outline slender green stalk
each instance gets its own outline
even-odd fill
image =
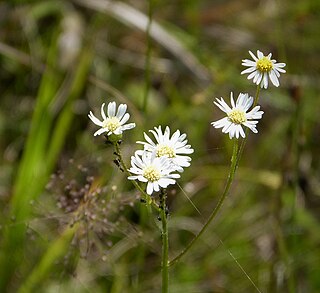
[[[169,275],[169,264],[168,260],[169,242],[168,229],[167,218],[166,209],[167,211],[166,203],[167,193],[163,190],[162,190],[160,202],[160,206],[162,226],[162,293],[168,293]],[[116,154],[118,157],[120,162],[120,166],[126,173],[129,177],[131,175],[122,157],[121,151],[120,149],[119,142],[115,142],[114,145]],[[151,198],[141,187],[137,182],[132,180],[131,181],[134,185],[142,194],[147,201],[148,199],[148,203],[151,203],[153,207],[159,209],[157,205]]]
[[[146,54],[145,71],[145,86],[142,109],[144,113],[145,112],[147,111],[147,104],[149,95],[150,87],[151,81],[150,83],[151,77],[151,69],[150,71],[151,65],[151,39],[150,32],[152,24],[153,6],[153,0],[149,0],[148,15],[148,22],[146,30],[147,46]]]
[[[238,140],[234,139],[233,151],[231,160],[231,164],[229,173],[225,188],[222,195],[219,200],[218,204],[217,205],[210,215],[208,219],[200,231],[191,241],[179,255],[169,262],[169,266],[173,265],[179,261],[183,255],[185,255],[194,244],[208,228],[210,224],[216,216],[221,208],[226,197],[227,196],[234,178],[235,173],[237,168],[237,164],[239,160],[238,156],[239,156],[238,148],[239,144]]]
[[[260,93],[261,88],[260,84],[258,85],[257,86],[257,87],[255,96],[253,104],[253,108],[254,107],[257,105]]]
[[[169,282],[169,265],[168,261],[169,241],[168,226],[166,209],[167,211],[166,203],[167,193],[163,190],[162,189],[161,198],[161,204],[160,209],[161,213],[162,231],[162,293],[166,293],[168,292]]]

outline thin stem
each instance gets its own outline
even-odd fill
[[[186,254],[189,250],[194,244],[208,228],[210,224],[216,216],[221,208],[226,197],[227,196],[234,178],[235,173],[237,168],[237,164],[239,160],[238,156],[239,156],[238,148],[239,144],[237,139],[234,140],[232,159],[231,157],[231,164],[229,173],[225,188],[221,197],[217,205],[210,215],[208,219],[200,231],[191,241],[179,255],[169,262],[169,266],[173,265],[180,260],[181,257]]]
[[[113,144],[115,148],[115,151],[119,159],[120,165],[120,166],[128,176],[132,176],[131,175],[122,157],[121,151],[120,149],[119,142],[114,142]],[[143,197],[147,202],[148,204],[152,204],[153,207],[157,209],[158,209],[158,207],[156,203],[154,201],[142,188],[135,180],[130,180],[135,187],[140,191],[143,196]]]
[[[148,22],[146,30],[147,46],[146,56],[145,69],[145,88],[142,108],[143,112],[146,112],[147,108],[147,104],[149,95],[150,87],[150,79],[151,72],[150,68],[151,60],[151,41],[150,32],[152,24],[153,6],[153,0],[149,0],[148,15]]]
[[[169,282],[169,265],[168,261],[169,241],[168,227],[167,218],[167,210],[166,201],[167,195],[165,191],[164,190],[161,194],[161,204],[160,209],[161,213],[162,231],[162,293],[166,293],[168,292]]]
[[[260,84],[258,85],[257,86],[257,87],[255,96],[253,104],[253,108],[254,107],[257,105],[260,93],[261,88]]]

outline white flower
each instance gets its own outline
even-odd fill
[[[130,113],[126,113],[127,105],[125,104],[120,104],[116,113],[116,102],[110,102],[107,107],[107,112],[108,118],[105,114],[104,109],[105,103],[102,104],[101,109],[101,115],[104,121],[101,121],[95,117],[91,111],[88,116],[92,121],[95,124],[101,127],[99,130],[94,133],[94,136],[100,135],[104,133],[109,136],[109,135],[113,134],[117,135],[121,135],[124,130],[131,129],[135,127],[135,123],[124,124],[128,121],[130,117]]]
[[[181,134],[179,130],[178,130],[172,134],[170,139],[170,129],[167,125],[163,134],[162,131],[161,126],[153,128],[156,130],[149,130],[154,136],[156,142],[153,142],[148,135],[144,132],[144,137],[147,142],[142,142],[140,141],[136,142],[144,145],[144,151],[148,151],[153,153],[157,157],[167,156],[170,160],[175,170],[182,172],[184,167],[189,167],[191,159],[188,155],[187,157],[186,154],[191,154],[195,151],[190,147],[192,146],[187,144],[186,134]],[[138,151],[138,152],[144,152],[142,151]]]
[[[242,66],[250,67],[241,72],[241,74],[249,74],[247,78],[249,79],[253,79],[253,83],[260,85],[266,89],[268,88],[268,76],[275,87],[279,87],[279,82],[278,78],[280,77],[280,73],[285,73],[286,71],[282,68],[287,65],[284,63],[276,63],[277,60],[271,59],[272,54],[265,56],[261,51],[257,50],[257,58],[250,50],[249,52],[254,61],[247,59],[242,60]]]
[[[256,124],[259,122],[251,119],[261,119],[264,112],[259,110],[261,106],[256,106],[249,112],[247,112],[253,103],[253,98],[246,94],[240,93],[235,104],[233,97],[232,91],[230,95],[232,108],[229,107],[222,98],[213,103],[228,115],[227,116],[217,121],[210,123],[216,128],[222,128],[222,133],[229,133],[230,140],[234,137],[239,138],[239,133],[244,139],[245,133],[241,125],[243,125],[251,129],[255,133],[257,133]]]
[[[180,174],[170,174],[174,171],[172,168],[170,161],[167,157],[155,157],[152,153],[148,152],[143,152],[141,155],[140,152],[135,152],[135,155],[131,157],[131,167],[128,171],[133,175],[128,177],[129,180],[138,180],[147,183],[146,192],[150,195],[155,191],[159,191],[160,187],[165,188],[169,185],[175,184],[176,178],[180,178]]]

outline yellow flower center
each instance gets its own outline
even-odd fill
[[[170,158],[174,158],[176,155],[174,149],[172,147],[165,145],[159,145],[157,148],[156,152],[156,156],[159,157],[165,156],[166,155]]]
[[[108,128],[109,131],[113,132],[118,128],[121,126],[119,119],[116,117],[108,117],[103,123],[103,128]]]
[[[143,172],[143,176],[149,181],[153,182],[159,180],[161,176],[160,177],[160,172],[153,166],[149,166],[145,168]]]
[[[272,61],[268,59],[268,58],[264,56],[264,57],[258,60],[256,64],[256,68],[261,72],[269,72],[273,69],[273,65]]]
[[[236,110],[232,110],[228,115],[228,117],[231,121],[232,122],[236,124],[241,124],[245,122],[246,122],[247,118],[246,120],[245,113],[243,111],[235,109]]]

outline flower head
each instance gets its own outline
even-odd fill
[[[108,136],[112,134],[121,135],[124,130],[131,129],[135,127],[135,123],[124,124],[128,121],[130,117],[130,113],[126,113],[127,105],[125,104],[120,104],[116,113],[116,102],[110,102],[107,107],[107,117],[105,114],[104,109],[105,103],[102,104],[101,109],[101,115],[104,121],[101,121],[95,117],[91,111],[88,116],[92,121],[95,124],[101,127],[99,130],[94,133],[94,136],[100,135],[104,133]]]
[[[150,195],[155,191],[159,191],[160,187],[165,188],[169,185],[176,183],[175,178],[180,178],[180,174],[173,174],[170,172],[175,172],[171,165],[170,160],[166,157],[155,157],[152,153],[148,152],[136,152],[134,156],[131,157],[131,167],[128,171],[132,174],[135,174],[128,177],[129,180],[138,180],[147,183],[146,192]]]
[[[217,121],[210,123],[216,128],[222,128],[222,133],[228,133],[231,140],[234,136],[238,139],[240,134],[244,139],[245,133],[242,127],[242,125],[247,127],[257,134],[256,124],[259,122],[251,119],[261,119],[264,112],[259,110],[261,106],[255,106],[251,111],[247,112],[253,103],[253,98],[246,94],[240,93],[235,104],[232,91],[230,95],[231,99],[231,104],[232,108],[229,107],[221,97],[220,101],[218,98],[214,104],[227,114],[227,116]]]
[[[150,130],[154,137],[156,142],[152,141],[152,140],[145,132],[144,135],[146,142],[137,141],[139,142],[136,142],[144,145],[144,151],[147,151],[153,153],[155,157],[167,156],[170,160],[174,169],[182,173],[184,167],[189,167],[191,159],[187,154],[191,154],[195,151],[190,147],[192,146],[187,144],[186,134],[181,134],[179,130],[175,131],[170,138],[170,129],[167,125],[164,132],[162,132],[161,126],[153,128],[155,130]],[[142,151],[138,151],[139,153],[144,152]]]
[[[250,50],[249,52],[254,61],[247,59],[242,60],[242,65],[248,67],[248,68],[242,71],[241,74],[249,74],[247,78],[249,79],[253,79],[253,83],[260,85],[262,89],[263,87],[266,89],[268,88],[268,79],[269,77],[273,85],[277,87],[279,86],[279,82],[278,78],[280,77],[280,73],[284,73],[286,72],[283,68],[287,65],[284,63],[276,63],[277,60],[271,59],[272,54],[265,56],[261,51],[257,50],[257,58]]]

